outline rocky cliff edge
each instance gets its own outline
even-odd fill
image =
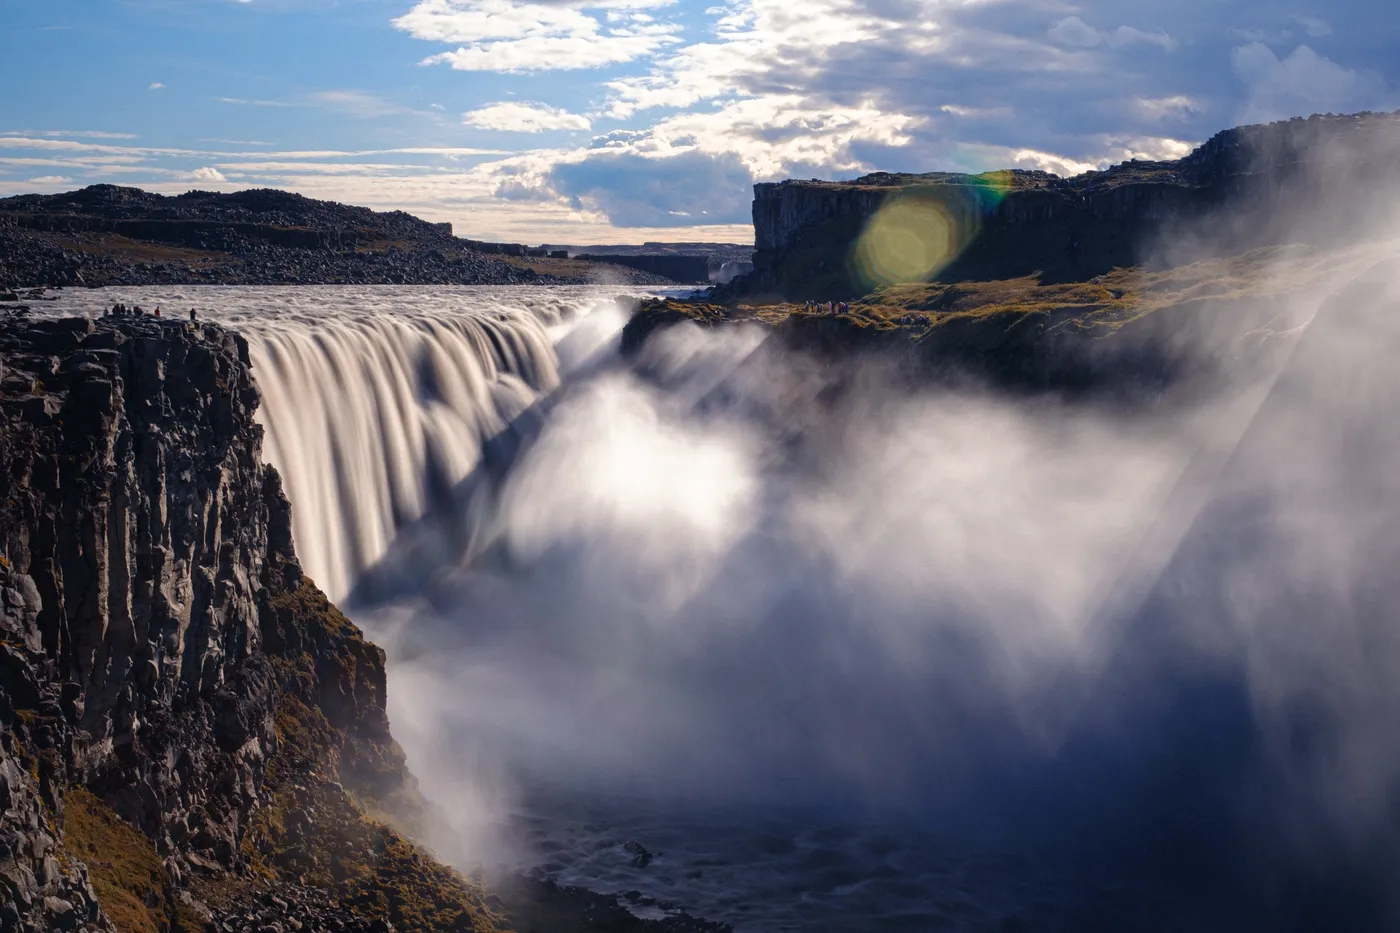
[[[243,339],[217,326],[145,318],[9,323],[0,328],[0,708],[0,933],[119,930],[123,933],[344,931],[652,930],[605,898],[547,885],[517,885],[499,896],[447,869],[385,821],[408,827],[425,812],[385,716],[385,659],[301,572],[292,544],[289,507],[276,471],[262,462],[256,392]],[[687,918],[673,918],[663,929],[716,929]]]

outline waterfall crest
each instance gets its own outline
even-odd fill
[[[480,462],[483,445],[559,383],[557,362],[545,324],[529,312],[472,310],[449,315],[377,315],[358,320],[334,319],[310,325],[282,321],[270,326],[246,328],[254,372],[264,398],[259,416],[266,430],[265,455],[282,473],[289,498],[294,503],[293,532],[306,571],[334,600],[347,595],[358,574],[384,555],[399,529],[423,516],[436,496],[462,481]]]

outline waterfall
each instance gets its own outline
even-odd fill
[[[378,286],[171,286],[102,288],[69,292],[43,310],[46,314],[98,316],[115,303],[172,309],[198,308],[199,319],[227,325],[247,339],[255,378],[263,397],[257,416],[265,430],[264,457],[279,470],[293,510],[293,533],[299,557],[308,575],[333,599],[347,599],[363,572],[384,558],[397,536],[426,515],[481,465],[485,447],[558,386],[562,372],[611,350],[624,320],[614,297],[630,290],[581,286],[539,287]]]
[[[385,554],[397,530],[425,514],[434,487],[451,488],[479,463],[483,444],[559,383],[555,358],[544,324],[530,314],[477,312],[449,317],[376,316],[363,320],[333,320],[313,327],[280,325],[248,333],[254,371],[265,400],[259,414],[266,430],[265,455],[281,471],[293,509],[293,533],[306,571],[334,600],[347,594],[357,575]]]

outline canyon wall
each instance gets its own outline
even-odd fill
[[[973,175],[952,173],[906,174],[875,173],[847,182],[790,180],[756,185],[753,212],[755,239],[754,272],[715,293],[722,300],[789,298],[826,300],[862,294],[890,280],[864,266],[858,244],[877,214],[899,201],[940,227],[948,246],[922,276],[894,281],[970,281],[1039,275],[1042,281],[1082,281],[1117,267],[1143,262],[1168,238],[1199,227],[1209,218],[1216,234],[1237,251],[1278,242],[1283,235],[1296,235],[1297,221],[1311,215],[1339,218],[1339,184],[1352,192],[1385,185],[1396,173],[1393,155],[1400,147],[1400,114],[1363,114],[1352,116],[1326,116],[1224,131],[1181,160],[1161,162],[1136,161],[1066,179],[1042,172],[1016,170]],[[1249,205],[1248,217],[1230,213],[1238,205]],[[887,252],[900,245],[882,241],[874,249]],[[908,230],[896,229],[895,239],[907,238]]]
[[[304,580],[292,547],[289,507],[276,472],[262,463],[247,345],[220,327],[146,318],[50,321],[8,325],[0,334],[0,620],[0,931],[120,930],[201,930],[221,909],[199,893],[208,880],[276,867],[270,829],[259,835],[254,824],[270,813],[279,779],[337,783],[337,792],[392,803],[414,793],[384,713],[384,658]],[[288,744],[310,722],[321,730],[313,749]]]

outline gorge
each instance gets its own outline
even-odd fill
[[[1003,279],[887,283],[835,314],[785,302],[697,302],[620,287],[138,287],[73,291],[0,331],[4,529],[0,881],[13,903],[0,929],[250,930],[291,917],[306,930],[708,930],[807,930],[1389,930],[1400,912],[1390,883],[1400,850],[1394,818],[1394,538],[1396,225],[1362,188],[1300,235],[1272,227],[1270,243],[1182,239],[1170,260],[1063,281],[1012,250]],[[167,308],[167,317],[103,318],[113,303]],[[754,272],[800,281],[788,253]],[[832,222],[841,232],[843,258],[860,225]],[[198,305],[199,323],[168,312]]]

